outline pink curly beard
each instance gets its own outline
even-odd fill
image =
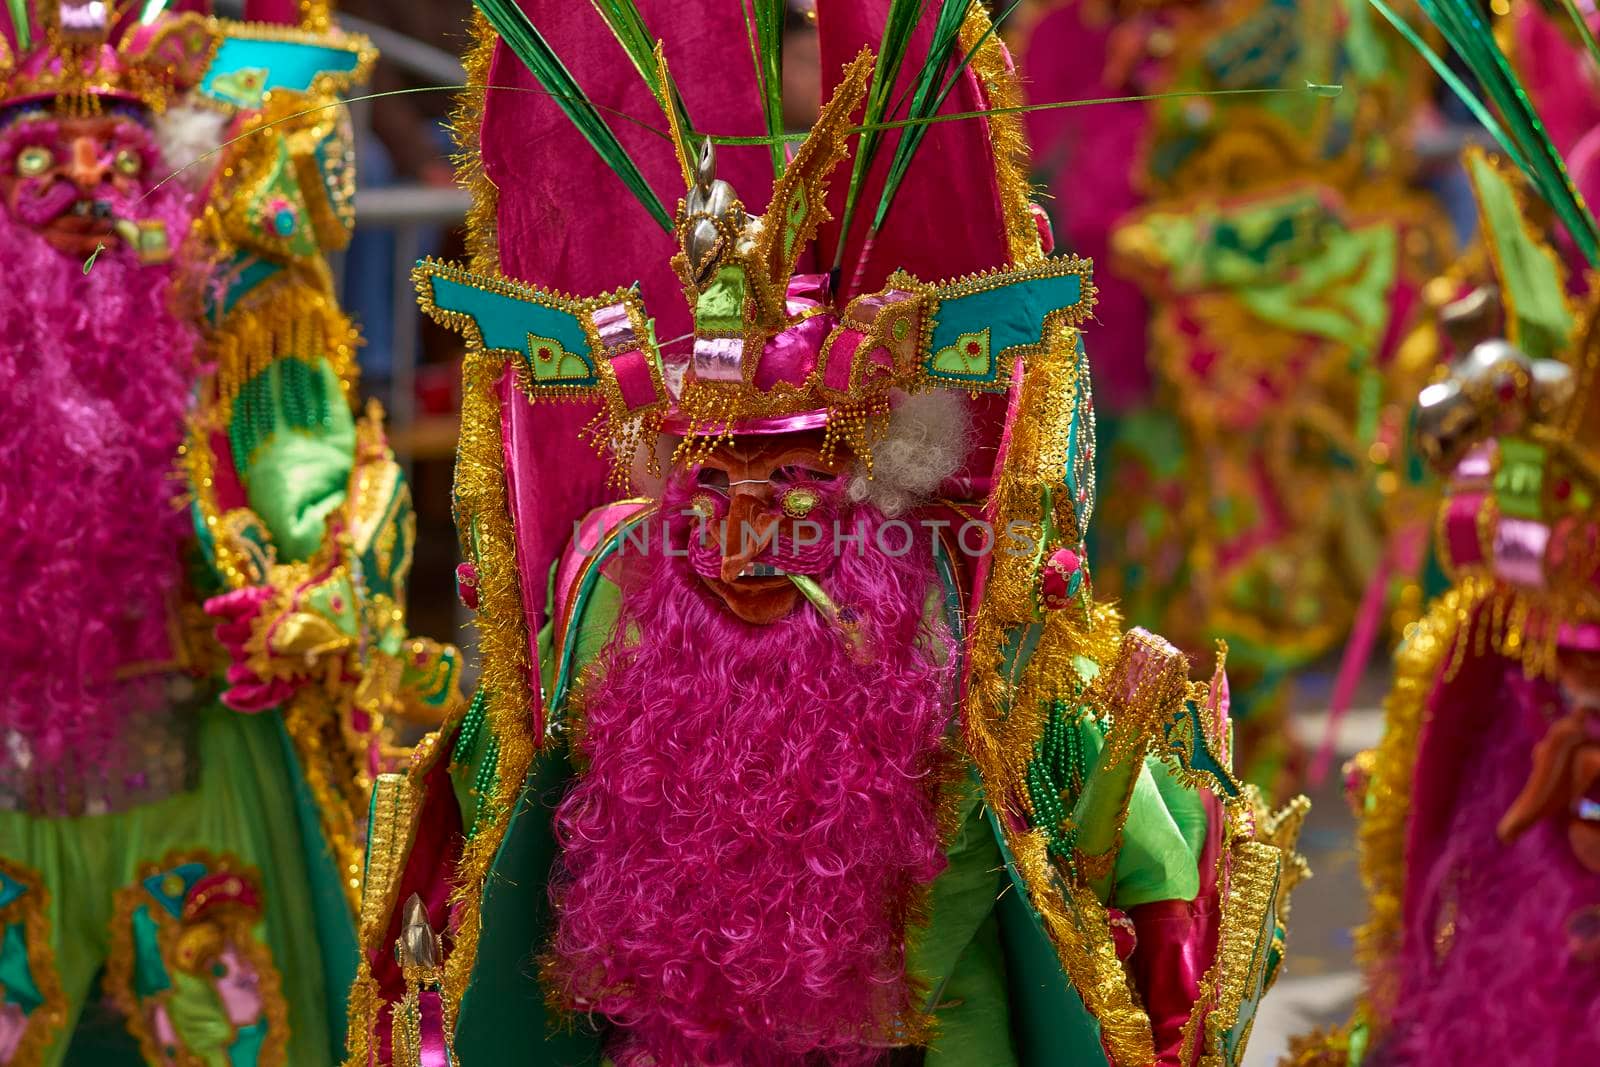
[[[16,774],[9,761],[41,778],[94,775],[108,766],[131,712],[161,699],[158,684],[116,680],[120,666],[169,656],[167,604],[181,584],[180,544],[187,528],[175,466],[200,343],[196,326],[175,317],[168,305],[173,266],[142,267],[119,242],[109,241],[89,272],[0,209],[0,244],[9,259],[5,285],[0,287],[0,549],[0,738],[0,777]],[[189,223],[188,197],[171,185],[139,207],[138,215],[166,220],[174,245],[181,241]]]
[[[774,625],[754,626],[735,619],[693,573],[686,558],[657,555],[642,563],[638,584],[626,590],[614,638],[597,658],[576,755],[587,767],[556,810],[555,825],[564,853],[551,889],[558,924],[544,966],[566,1006],[606,1017],[618,1029],[608,1051],[619,1067],[875,1063],[920,1003],[905,968],[905,935],[922,890],[945,866],[936,813],[938,787],[950,765],[942,742],[950,717],[953,653],[949,629],[926,623],[923,606],[935,579],[926,545],[896,560],[874,550],[871,536],[864,556],[850,546],[822,582],[839,605],[858,607],[875,633],[878,657],[865,667],[852,662],[844,640],[806,603]],[[662,514],[674,515],[685,503],[683,489],[670,491]],[[873,531],[882,517],[864,508],[857,517]],[[676,544],[686,543],[686,520],[675,521]],[[620,638],[634,627],[644,637],[635,645]]]

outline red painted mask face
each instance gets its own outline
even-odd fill
[[[833,524],[843,494],[845,461],[840,455],[822,458],[820,433],[741,439],[718,446],[690,476],[693,486],[691,504],[704,520],[703,535],[690,553],[694,569],[737,618],[764,625],[789,615],[801,595],[788,574],[821,574],[832,557]]]
[[[20,117],[0,134],[0,192],[13,219],[39,232],[53,246],[65,254],[86,257],[113,234],[116,216],[126,213],[145,190],[151,164],[157,160],[157,150],[148,130],[134,119],[121,115],[67,117],[41,112]]]

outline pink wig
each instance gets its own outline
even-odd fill
[[[9,258],[5,285],[0,287],[0,584],[0,738],[0,777],[28,771],[38,783],[104,774],[132,712],[160,701],[160,686],[125,680],[147,664],[170,659],[168,609],[181,583],[180,544],[187,525],[174,465],[196,368],[198,331],[168,306],[176,268],[143,265],[119,242],[110,240],[87,275],[79,258],[63,254],[0,209],[0,243]],[[120,215],[164,220],[174,244],[182,240],[190,223],[186,194],[173,183],[141,204],[116,203]],[[107,789],[138,788],[137,782],[116,782]]]
[[[948,628],[929,624],[923,611],[935,579],[926,543],[896,559],[874,547],[881,515],[866,506],[842,518],[868,531],[865,551],[849,543],[820,579],[840,608],[856,608],[872,631],[875,660],[855,663],[844,638],[807,603],[772,626],[753,626],[734,618],[693,572],[687,558],[656,551],[635,568],[613,636],[586,676],[577,759],[586,769],[556,810],[555,825],[564,853],[551,889],[558,925],[543,968],[553,995],[564,1007],[603,1016],[618,1029],[609,1052],[620,1067],[658,1065],[864,1064],[909,1039],[919,1018],[920,994],[905,972],[905,937],[925,888],[945,866],[936,803],[950,764],[943,741],[951,715],[954,653]],[[691,536],[682,483],[669,487],[663,512],[679,547]],[[906,544],[903,531],[883,538],[892,553]]]

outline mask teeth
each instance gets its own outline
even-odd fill
[[[771,564],[757,563],[747,565],[737,576],[743,578],[756,578],[786,576],[788,572],[781,568]]]

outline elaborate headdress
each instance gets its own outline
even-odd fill
[[[1502,599],[1490,637],[1509,655],[1521,657],[1529,672],[1554,672],[1556,648],[1578,634],[1575,624],[1600,622],[1600,415],[1595,394],[1600,369],[1600,294],[1592,286],[1582,301],[1567,296],[1566,267],[1524,216],[1531,206],[1526,186],[1514,171],[1475,149],[1468,157],[1499,290],[1478,292],[1449,308],[1464,348],[1445,379],[1427,387],[1419,397],[1418,436],[1422,452],[1448,483],[1437,529],[1439,557],[1453,580]]]
[[[119,4],[112,0],[8,0],[9,17],[0,36],[0,104],[8,106],[46,100],[86,113],[96,113],[105,101],[118,101],[163,111],[170,96],[199,83],[217,48],[218,38],[206,18],[196,12],[168,13],[166,3]]]
[[[427,260],[414,273],[424,308],[440,322],[463,331],[472,347],[514,360],[521,389],[532,400],[598,399],[603,403],[592,432],[613,448],[614,477],[625,478],[638,444],[663,429],[684,437],[679,456],[691,460],[725,436],[823,428],[827,448],[841,441],[868,462],[878,417],[888,413],[891,392],[943,388],[972,393],[1007,391],[1017,359],[1045,350],[1056,331],[1082,322],[1094,306],[1089,264],[1073,255],[931,284],[897,270],[880,289],[837,306],[827,273],[798,273],[799,262],[830,215],[826,204],[828,177],[845,155],[850,120],[865,94],[873,58],[865,52],[852,61],[814,128],[776,181],[768,211],[750,215],[729,183],[715,178],[715,151],[705,139],[694,164],[692,183],[675,216],[679,251],[672,261],[693,316],[692,346],[659,343],[637,288],[586,298],[571,297]]]

